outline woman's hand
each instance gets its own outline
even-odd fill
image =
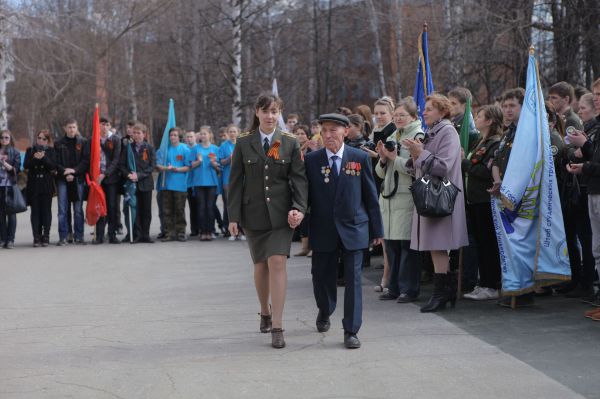
[[[376,152],[379,154],[380,160],[383,163],[381,164],[385,164],[387,160],[386,153],[383,151],[384,147],[383,143],[381,140],[377,142],[376,148]]]
[[[368,154],[370,158],[376,158],[379,156],[377,152],[371,150],[365,146],[361,146],[360,149],[364,151]]]
[[[299,226],[303,219],[304,215],[303,213],[295,209],[288,211],[288,222],[289,226],[293,229]]]
[[[404,146],[407,147],[410,153],[411,157],[415,160],[420,156],[423,151],[423,145],[420,140],[410,139],[405,139],[400,143]]]
[[[234,222],[230,222],[228,227],[230,234],[234,237],[238,236],[239,232],[238,228],[238,224]]]
[[[500,195],[500,189],[502,182],[501,180],[496,180],[498,181],[494,181],[492,187],[488,189],[487,188],[487,192],[496,197]]]

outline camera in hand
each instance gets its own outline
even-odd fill
[[[392,141],[387,141],[384,143],[384,147],[386,150],[391,152],[396,151],[399,153],[399,149],[397,146],[396,142]]]

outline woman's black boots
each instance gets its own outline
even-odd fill
[[[450,291],[449,287],[448,274],[435,273],[433,276],[434,290],[432,295],[428,303],[419,310],[423,313],[430,312],[435,312],[441,309],[444,309],[449,299],[450,299],[453,305],[456,299],[457,298],[449,295]]]

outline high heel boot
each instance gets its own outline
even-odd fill
[[[419,310],[423,313],[430,312],[435,312],[441,309],[444,309],[448,300],[447,278],[447,274],[435,273],[433,277],[434,288],[433,293],[428,303]]]

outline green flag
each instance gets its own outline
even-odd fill
[[[469,133],[471,113],[471,100],[468,96],[467,100],[461,128],[460,135],[460,143],[464,151],[466,157],[469,152]]]

